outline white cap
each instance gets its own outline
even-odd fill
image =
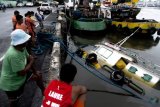
[[[31,36],[26,33],[22,30],[21,29],[18,29],[14,30],[11,34],[11,45],[16,46],[24,43],[28,41]]]

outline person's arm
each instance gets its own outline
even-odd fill
[[[78,98],[82,96],[85,96],[86,93],[87,92],[87,88],[85,86],[82,86],[82,85],[74,85],[72,86],[72,102],[74,104]],[[85,99],[82,99],[85,100]],[[83,98],[84,98],[84,97]]]
[[[23,76],[24,75],[30,70],[34,62],[34,57],[30,55],[29,56],[27,59],[27,63],[26,67],[22,70],[18,72],[18,74]]]

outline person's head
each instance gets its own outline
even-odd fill
[[[69,64],[65,64],[61,67],[60,74],[60,80],[65,82],[70,83],[73,81],[75,76],[77,72],[77,68],[72,64],[67,63]]]
[[[39,6],[37,9],[38,13],[40,10]]]
[[[26,45],[26,44],[28,40],[29,40],[31,36],[26,33],[22,30],[21,29],[18,29],[14,30],[11,34],[11,45],[15,47],[18,47],[22,49],[27,46]]]
[[[30,11],[31,16],[34,16],[34,12],[32,11]]]
[[[31,17],[31,11],[28,11],[25,15],[25,17]]]
[[[27,17],[28,13],[28,12],[23,15],[26,17]]]
[[[14,13],[15,16],[20,14],[19,11],[15,10]]]
[[[22,15],[18,15],[17,14],[16,19],[19,24],[23,23],[23,16]]]

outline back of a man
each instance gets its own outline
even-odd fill
[[[15,26],[17,22],[16,17],[16,16],[20,14],[19,11],[15,10],[14,13],[13,17],[12,15],[12,19],[13,29],[11,30],[15,30]]]
[[[23,85],[26,79],[26,75],[24,76],[20,76],[16,73],[19,71],[25,68],[25,67],[27,63],[27,58],[29,55],[26,50],[26,49],[22,52],[18,52],[12,45],[8,50],[3,61],[2,72],[1,71],[0,84],[0,89],[2,89],[6,91],[11,91],[16,90],[22,86],[22,83]],[[20,62],[18,64],[18,66],[16,62]],[[11,67],[12,64],[12,69]]]
[[[86,87],[85,87],[81,85],[72,85],[71,83],[74,79],[75,76],[77,72],[77,70],[75,66],[71,64],[64,64],[61,69],[60,72],[60,78],[59,80],[55,80],[51,81],[51,82],[45,90],[44,95],[45,97],[43,101],[42,107],[84,107],[85,100],[86,96]],[[76,105],[76,106],[73,105],[77,104]],[[83,106],[78,106],[81,105]]]
[[[72,105],[71,106],[72,102],[71,104],[72,100],[71,96],[72,90],[72,86],[69,84],[64,83],[66,82],[62,82],[57,80],[53,80],[46,90],[45,91],[45,95],[47,95],[44,101],[44,102],[48,102],[47,103],[43,103],[44,107],[62,107],[60,106],[65,107],[71,107]]]

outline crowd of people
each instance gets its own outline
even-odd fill
[[[36,19],[39,23],[40,27],[43,28],[43,23],[44,17],[40,14],[40,10],[38,8],[36,13],[32,12],[34,11],[29,11],[24,14],[25,18],[21,15],[19,11],[14,11],[14,14],[12,18],[13,28],[13,30],[10,35],[11,37],[11,41],[10,46],[5,54],[2,64],[2,68],[0,74],[0,89],[4,91],[8,97],[9,101],[10,107],[18,107],[18,103],[24,90],[24,87],[26,83],[30,80],[32,80],[36,81],[37,85],[41,90],[42,94],[44,97],[44,99],[42,103],[42,107],[73,107],[71,106],[78,107],[75,105],[79,104],[83,106],[82,107],[84,106],[85,98],[87,90],[86,87],[79,85],[73,85],[71,84],[77,72],[77,71],[76,67],[72,64],[64,64],[61,69],[59,78],[60,79],[51,81],[47,87],[44,86],[42,77],[42,73],[39,71],[37,71],[34,65],[36,58],[31,52],[31,47],[35,45],[34,44],[36,40],[36,30],[34,17],[36,17]]]

